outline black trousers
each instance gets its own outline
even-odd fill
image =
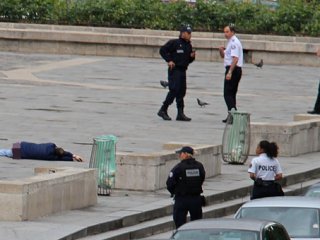
[[[190,214],[190,219],[191,221],[199,219],[202,219],[202,208],[201,197],[199,196],[175,196],[175,201],[173,211],[173,219],[175,223],[176,228],[178,228],[187,222],[187,217],[188,211]]]
[[[232,108],[235,108],[237,111],[236,102],[236,95],[238,90],[238,86],[242,75],[242,68],[240,67],[235,67],[235,69],[233,71],[232,76],[230,80],[226,80],[226,76],[230,68],[230,66],[227,66],[226,69],[225,73],[224,86],[224,98],[229,112]]]
[[[320,113],[320,80],[319,82],[318,91],[318,95],[315,103],[314,110],[315,111],[319,113]]]
[[[169,91],[163,104],[167,107],[172,104],[176,98],[176,102],[177,108],[184,108],[184,98],[186,94],[187,85],[186,80],[186,71],[185,69],[173,68],[171,71],[169,68],[168,72],[169,90]]]
[[[251,198],[251,200],[259,198],[268,197],[280,196],[284,196],[281,186],[277,183],[273,183],[268,185],[263,186],[259,186],[255,183],[253,187]]]

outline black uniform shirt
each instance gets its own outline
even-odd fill
[[[190,56],[192,52],[192,46],[190,42],[185,40],[181,38],[177,39],[175,39],[169,40],[166,44],[161,47],[159,52],[163,59],[167,62],[173,61],[175,63],[175,67],[185,69],[187,69],[189,64],[194,61],[195,58],[193,58]]]
[[[205,171],[202,163],[197,161],[193,158],[182,160],[182,161],[173,168],[169,174],[168,178],[166,183],[168,191],[173,195],[181,196],[190,195],[200,195],[202,192],[202,185],[205,179]]]

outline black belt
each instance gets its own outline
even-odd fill
[[[188,69],[186,67],[180,66],[176,66],[172,69],[174,70],[185,71]]]
[[[181,197],[193,197],[200,196],[200,194],[177,194],[174,196]]]
[[[273,180],[266,180],[258,179],[255,181],[255,184],[256,186],[260,186],[267,187],[272,185],[276,182]]]
[[[228,65],[225,67],[226,69],[231,67],[232,66]],[[240,68],[241,70],[241,67],[237,66],[234,67],[236,68]]]

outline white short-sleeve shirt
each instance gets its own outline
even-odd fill
[[[237,57],[238,59],[237,65],[238,67],[242,67],[243,65],[243,50],[242,45],[238,38],[234,35],[228,40],[227,46],[224,52],[224,66],[230,66],[232,62],[232,57]]]
[[[257,157],[252,159],[250,166],[248,170],[249,173],[254,173],[256,176],[256,178],[262,178],[262,180],[268,181],[275,180],[275,175],[283,172],[282,171],[282,170],[278,160],[274,158],[270,159],[264,152]]]

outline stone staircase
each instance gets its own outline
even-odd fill
[[[118,240],[139,239],[158,234],[174,230],[174,224],[172,218],[172,204],[164,204],[163,205],[153,209],[148,209],[138,214],[129,215],[110,221],[97,224],[86,228],[78,232],[61,239],[62,240],[78,239],[85,240]],[[249,197],[252,186],[247,184],[240,184],[232,190],[222,191],[216,194],[206,195],[207,202],[207,206],[203,208],[204,218],[213,218],[222,217],[234,214],[239,207],[245,202],[249,200]],[[300,195],[311,185],[319,181],[320,175],[320,167],[313,169],[289,174],[283,179],[282,184],[284,188],[285,195]]]

